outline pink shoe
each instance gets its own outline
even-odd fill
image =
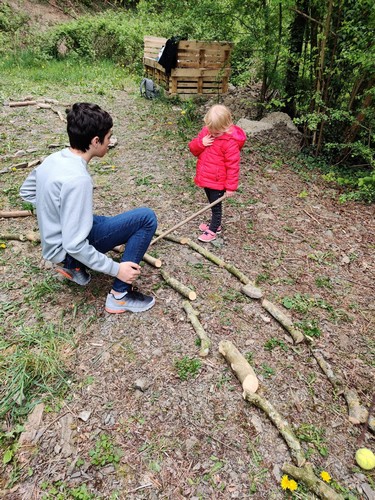
[[[204,223],[201,223],[199,227],[199,230],[203,232],[207,232],[205,231],[209,230],[209,225]],[[221,226],[219,226],[216,232],[216,234],[220,234],[222,230]]]
[[[213,232],[208,229],[202,234],[198,237],[198,240],[204,242],[210,242],[216,239],[216,233]]]

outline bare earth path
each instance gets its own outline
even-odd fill
[[[200,313],[200,320],[213,343],[196,376],[182,381],[174,362],[186,357],[198,359],[196,336],[182,307],[184,298],[165,284],[158,269],[145,265],[138,285],[141,290],[156,295],[156,307],[141,315],[109,315],[103,312],[104,299],[112,279],[96,273],[87,289],[65,283],[56,294],[45,296],[40,319],[31,306],[24,305],[27,324],[61,319],[74,330],[75,346],[65,355],[72,379],[71,391],[59,406],[42,415],[39,439],[7,498],[85,498],[66,494],[84,485],[94,498],[155,499],[227,499],[234,498],[285,499],[280,483],[282,464],[292,461],[287,446],[265,414],[242,400],[240,385],[218,351],[219,340],[228,339],[249,359],[260,380],[259,394],[270,401],[293,427],[318,475],[323,469],[355,498],[366,498],[363,485],[374,486],[374,472],[365,474],[355,466],[354,455],[362,428],[349,422],[345,398],[337,394],[312,355],[308,344],[293,345],[291,337],[262,307],[260,302],[240,294],[241,282],[225,270],[214,265],[187,246],[163,240],[152,246],[152,254],[161,259],[168,273],[196,291],[198,297],[193,305]],[[356,204],[339,205],[332,192],[314,172],[295,173],[297,160],[279,144],[276,148],[260,146],[249,140],[243,152],[241,188],[234,200],[225,204],[224,232],[209,249],[225,261],[236,266],[262,289],[266,298],[281,306],[313,336],[313,343],[348,387],[357,390],[361,403],[369,409],[374,389],[374,233],[374,207]],[[181,109],[141,100],[133,89],[95,100],[113,115],[118,143],[103,160],[90,164],[95,184],[96,213],[111,214],[142,205],[152,207],[158,215],[160,229],[167,229],[205,205],[204,193],[193,186],[194,162],[177,132]],[[30,107],[22,109],[2,108],[3,117],[18,149],[41,148],[46,156],[49,143],[66,141],[63,124],[55,113]],[[2,254],[3,281],[14,281],[15,270],[19,287],[43,280],[53,271],[43,268],[32,276],[23,259],[40,266],[40,246],[25,242],[8,242]],[[2,231],[24,232],[36,228],[35,218],[1,220]],[[176,234],[197,240],[199,219],[181,228]],[[13,286],[1,293],[1,301],[20,301],[20,289]],[[375,449],[374,435],[367,431],[363,445]],[[316,498],[299,484],[299,498]],[[95,99],[95,95],[65,97],[70,101]],[[27,171],[15,172],[15,184],[20,184]],[[2,174],[2,189],[10,186]],[[10,326],[13,312],[3,320]],[[100,454],[104,464],[94,463]]]

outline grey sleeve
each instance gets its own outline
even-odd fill
[[[34,169],[25,180],[20,189],[20,195],[23,200],[27,202],[33,204],[31,205],[36,206],[36,170]]]
[[[67,253],[77,260],[93,270],[105,273],[115,277],[118,273],[119,269],[119,264],[97,250],[89,243],[87,238],[93,224],[92,203],[92,186],[91,181],[84,178],[82,182],[77,182],[76,178],[74,182],[65,184],[61,197],[60,215],[62,235],[62,245]]]

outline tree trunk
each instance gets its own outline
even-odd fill
[[[297,3],[296,10],[301,12],[296,12],[289,29],[290,33],[289,54],[289,58],[287,64],[285,90],[288,99],[285,108],[285,112],[289,114],[292,118],[296,116],[296,104],[295,99],[298,87],[298,80],[300,64],[307,22],[307,18],[300,13],[302,12],[307,12],[308,6],[308,0],[304,0]]]

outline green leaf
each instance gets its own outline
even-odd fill
[[[5,465],[9,463],[12,460],[14,453],[12,449],[8,448],[5,452],[3,458],[3,464]]]

